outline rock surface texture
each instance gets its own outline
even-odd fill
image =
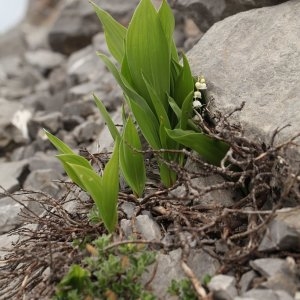
[[[272,134],[276,128],[291,124],[278,136],[281,143],[299,132],[300,124],[300,103],[299,99],[300,91],[299,79],[300,67],[300,21],[299,17],[300,7],[300,2],[293,0],[277,6],[263,8],[237,14],[214,25],[188,54],[188,58],[191,64],[193,73],[206,76],[210,92],[214,99],[218,110],[227,112],[238,106],[245,100],[245,107],[238,116],[243,125],[247,135],[253,138],[268,142]]]

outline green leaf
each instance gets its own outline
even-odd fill
[[[203,159],[210,163],[215,165],[219,165],[222,160],[229,149],[229,146],[225,142],[217,140],[209,136],[202,133],[196,133],[192,131],[186,131],[181,129],[177,129],[171,130],[166,129],[167,134],[173,139],[179,143],[197,152],[201,155]]]
[[[180,128],[185,130],[187,127],[188,121],[191,116],[192,111],[192,107],[193,95],[194,91],[192,90],[186,97],[183,102],[181,111],[180,124]]]
[[[110,132],[114,140],[118,137],[120,137],[119,131],[117,129],[111,118],[104,105],[97,96],[93,94],[94,100],[104,120],[107,125]]]
[[[135,101],[131,101],[130,104],[131,109],[138,124],[141,130],[143,135],[152,148],[157,150],[161,148],[161,144],[159,136],[159,125],[157,120],[153,115],[152,110],[150,114],[150,112],[137,104]]]
[[[132,78],[132,79],[139,94],[144,96],[144,94],[146,87],[141,74],[146,74],[150,83],[154,88],[161,99],[164,99],[166,91],[169,94],[170,82],[170,62],[171,54],[169,50],[169,46],[159,18],[158,14],[150,0],[141,0],[134,14],[127,31],[126,41],[125,45],[128,64]]]
[[[169,104],[172,109],[176,115],[178,120],[182,119],[181,118],[181,115],[182,113],[180,108],[173,98],[170,96],[168,96],[168,98]]]
[[[159,171],[161,180],[165,187],[171,187],[176,181],[177,175],[169,166],[164,163],[159,163]]]
[[[60,154],[56,156],[61,162],[64,168],[64,169],[71,180],[84,190],[86,190],[84,184],[81,180],[77,173],[70,167],[70,164],[79,165],[91,170],[93,170],[93,169],[89,162],[84,158],[78,155],[74,154]]]
[[[183,66],[181,70],[175,83],[174,91],[174,95],[173,97],[179,107],[182,107],[183,102],[185,98],[189,95],[191,91],[194,91],[194,81],[190,68],[188,61],[185,55],[183,53]]]
[[[158,133],[159,129],[159,125],[158,121],[153,112],[148,105],[145,99],[136,92],[128,83],[124,77],[120,73],[116,67],[106,56],[102,54],[98,54],[99,56],[104,62],[115,78],[116,80],[123,90],[127,97],[125,97],[129,105],[140,128],[145,138],[151,146],[155,149],[160,149],[160,143]]]
[[[100,216],[106,228],[109,232],[113,232],[115,228],[117,221],[117,204],[119,188],[119,143],[119,139],[117,137],[113,153],[111,157],[104,170],[102,178],[93,170],[87,168],[83,166],[75,164],[69,164],[69,166],[73,171],[80,179],[85,189],[90,195],[94,201],[97,207]]]
[[[129,117],[126,123],[120,144],[119,155],[121,169],[124,177],[126,181],[136,195],[139,197],[142,195],[145,186],[146,178],[146,173],[143,155],[140,153],[134,150],[135,149],[140,151],[142,148],[138,133],[130,117]]]
[[[143,78],[145,83],[152,102],[152,104],[155,110],[156,115],[160,123],[163,123],[165,127],[170,128],[171,128],[171,126],[169,121],[169,117],[167,114],[168,105],[167,101],[165,107],[161,100],[157,94],[155,90],[151,85],[147,79],[143,74]]]
[[[58,294],[64,295],[64,290],[67,286],[70,289],[72,289],[80,291],[86,288],[87,288],[87,284],[89,283],[89,279],[90,273],[79,265],[73,264],[70,268],[67,274],[68,275],[65,275],[61,281],[58,286],[59,290]]]
[[[171,55],[174,60],[178,62],[179,62],[179,60],[177,50],[174,42],[173,35],[175,27],[175,21],[173,13],[169,5],[168,5],[166,0],[163,0],[158,12],[159,20],[160,18],[161,25],[166,37],[166,39],[169,44],[169,46],[171,50]]]
[[[160,162],[162,163],[159,163],[159,170],[162,183],[167,187],[168,187],[172,186],[175,182],[177,177],[176,173],[166,164],[164,162]],[[174,149],[172,150],[178,149],[179,144],[173,140],[168,136],[166,132],[166,128],[161,123],[160,130],[160,138],[162,146],[165,149]],[[169,162],[172,161],[177,162],[177,157],[178,157],[176,153],[166,152],[162,154],[163,159],[164,159]]]
[[[101,215],[103,219],[105,225],[109,232],[113,232],[117,223],[117,205],[119,189],[119,146],[120,142],[118,137],[115,142],[114,150],[112,155],[109,161],[106,165],[103,173],[102,180],[102,184],[103,190],[102,192],[103,196],[103,200],[99,205],[99,209],[102,213]]]
[[[113,56],[118,62],[121,65],[124,55],[125,51],[124,46],[124,42],[127,31],[127,29],[122,25],[115,20],[112,16],[95,4],[95,3],[91,2],[98,17],[103,26],[104,31],[108,48]]]
[[[65,154],[69,153],[70,154],[75,154],[71,148],[66,144],[58,138],[55,136],[51,134],[51,133],[44,129],[44,131],[50,141],[56,148],[59,152],[60,153]]]

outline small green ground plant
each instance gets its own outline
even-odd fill
[[[137,299],[146,300],[152,300],[157,299],[150,292],[146,291],[140,282],[141,275],[145,272],[147,267],[155,261],[155,252],[146,250],[145,246],[128,243],[114,247],[110,247],[112,236],[103,235],[91,244],[87,244],[86,247],[90,255],[84,259],[81,265],[75,264],[71,266],[68,272],[57,286],[55,295],[52,300],[73,300],[86,299],[133,300]]]
[[[229,148],[227,144],[204,133],[193,121],[193,108],[205,105],[201,99],[205,94],[206,86],[204,80],[197,80],[192,76],[189,64],[184,54],[180,63],[173,37],[173,33],[175,24],[173,15],[167,1],[163,0],[160,7],[157,11],[150,0],[141,0],[127,29],[114,20],[109,14],[93,3],[92,4],[102,24],[108,47],[112,55],[113,60],[102,54],[98,54],[123,90],[127,114],[123,113],[123,130],[119,132],[112,120],[101,100],[94,96],[95,102],[115,141],[114,151],[102,175],[97,174],[86,159],[76,154],[59,139],[47,132],[47,136],[60,153],[58,157],[62,163],[68,176],[80,187],[91,195],[95,203],[99,217],[103,220],[105,226],[109,232],[113,232],[117,222],[117,203],[119,188],[119,170],[127,183],[137,197],[142,197],[146,180],[146,171],[140,138],[139,131],[153,150],[166,150],[161,152],[162,158],[158,160],[160,176],[164,185],[168,187],[176,182],[176,172],[169,166],[174,164],[182,165],[185,160],[183,153],[179,151],[185,147],[197,151],[203,159],[210,163],[218,165]]]

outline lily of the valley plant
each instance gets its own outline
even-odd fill
[[[193,107],[201,106],[201,90],[205,88],[205,84],[202,80],[197,81],[193,78],[188,61],[183,54],[181,64],[172,38],[175,24],[172,12],[165,0],[157,11],[150,0],[141,0],[127,29],[117,22],[109,14],[93,3],[92,4],[103,27],[107,44],[113,58],[111,59],[100,52],[98,55],[109,69],[122,89],[127,107],[130,112],[128,116],[124,114],[124,128],[120,134],[101,101],[94,95],[95,102],[115,141],[115,147],[111,158],[106,166],[102,177],[94,171],[88,161],[77,155],[65,144],[47,132],[48,137],[60,152],[58,156],[70,178],[79,186],[90,194],[94,200],[101,218],[109,231],[113,231],[117,220],[118,172],[119,168],[124,178],[135,194],[140,197],[144,190],[146,175],[138,129],[153,150],[179,150],[185,147],[195,150],[209,163],[219,164],[228,149],[228,145],[205,134],[192,122]],[[166,162],[174,162],[182,165],[184,161],[183,154],[178,151],[162,151],[163,159],[158,162],[161,180],[165,186],[171,186],[176,180],[176,174]]]

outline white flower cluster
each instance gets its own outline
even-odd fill
[[[193,108],[195,109],[199,109],[203,106],[200,100],[201,100],[202,97],[201,92],[202,91],[207,89],[206,83],[204,77],[198,77],[198,81],[195,84],[196,91],[194,92],[193,101]]]

